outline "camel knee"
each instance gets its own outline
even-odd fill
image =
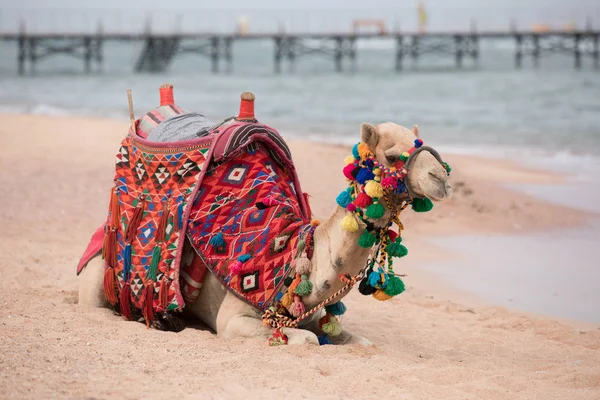
[[[96,256],[87,264],[78,276],[79,286],[79,304],[88,307],[105,307],[107,304],[104,294],[103,286],[105,263],[101,256]]]

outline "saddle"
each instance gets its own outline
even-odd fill
[[[283,295],[289,282],[288,276],[293,274],[293,261],[307,250],[306,242],[313,229],[309,222],[311,214],[306,195],[302,192],[288,146],[276,130],[254,119],[254,96],[250,93],[243,93],[239,115],[204,131],[195,138],[172,142],[158,142],[149,140],[152,130],[169,118],[183,112],[173,101],[172,87],[161,87],[161,106],[134,122],[116,155],[114,185],[111,189],[107,219],[92,237],[77,267],[77,275],[93,257],[102,254],[105,261],[104,288],[106,298],[127,320],[142,317],[149,325],[157,313],[181,311],[186,304],[197,300],[206,270],[212,272],[232,293],[262,311],[276,303]],[[182,254],[186,235],[197,256],[190,265],[182,265]]]

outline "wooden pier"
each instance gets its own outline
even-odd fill
[[[100,26],[94,34],[28,32],[23,24],[18,33],[0,33],[0,40],[17,42],[17,62],[19,75],[35,71],[38,64],[46,58],[58,54],[68,54],[83,62],[83,72],[89,72],[99,69],[104,59],[103,44],[109,41],[143,42],[142,50],[132,68],[137,72],[164,72],[181,54],[193,54],[211,59],[212,73],[230,72],[232,68],[234,42],[237,46],[251,40],[271,40],[274,45],[273,61],[275,73],[280,73],[286,63],[291,71],[299,57],[319,56],[330,58],[336,71],[356,70],[357,41],[391,39],[395,40],[395,63],[389,67],[401,72],[407,59],[415,62],[425,55],[434,55],[453,58],[456,68],[463,68],[466,61],[476,65],[480,57],[480,43],[485,40],[502,39],[512,39],[515,44],[514,62],[516,68],[521,68],[525,59],[531,59],[534,66],[538,66],[542,57],[551,54],[562,54],[572,57],[574,68],[582,68],[584,59],[590,59],[594,68],[600,68],[600,30],[589,29],[574,31],[554,31],[542,32],[509,30],[505,32],[477,31],[473,25],[467,32],[429,32],[425,33],[407,32],[363,33],[285,33],[235,34],[187,33],[159,34],[148,31],[139,34],[104,32]]]

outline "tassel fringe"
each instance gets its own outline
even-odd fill
[[[129,284],[125,282],[125,284],[121,290],[119,298],[120,306],[121,313],[126,320],[132,320],[132,315],[130,303],[130,295],[131,289]]]
[[[113,306],[117,304],[118,300],[116,290],[116,285],[114,269],[110,267],[106,267],[104,274],[104,281],[103,286],[106,300]]]
[[[147,327],[150,327],[151,322],[154,320],[153,299],[154,299],[154,283],[149,283],[145,290],[145,298],[143,307],[142,311]]]

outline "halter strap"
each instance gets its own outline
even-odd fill
[[[416,155],[423,151],[426,151],[433,155],[436,160],[445,168],[444,162],[439,154],[436,150],[429,146],[422,145],[414,150],[406,161],[404,167],[406,171],[406,178],[404,182],[408,192],[412,198],[422,198],[422,196],[416,195],[414,191],[411,189],[408,177],[410,170],[416,159]]]

